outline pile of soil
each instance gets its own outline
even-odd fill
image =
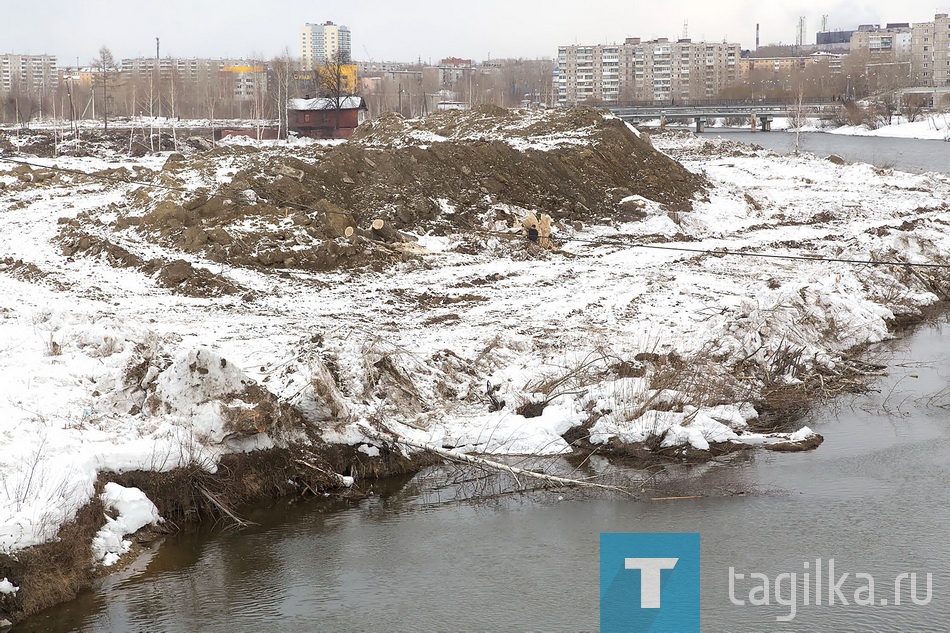
[[[585,223],[610,224],[641,220],[644,214],[623,200],[634,194],[658,202],[671,214],[690,210],[692,201],[703,193],[706,182],[657,150],[622,121],[592,108],[528,113],[485,107],[469,111],[440,112],[421,119],[407,120],[391,113],[359,129],[351,142],[337,145],[287,146],[257,149],[221,147],[211,151],[171,155],[156,182],[184,191],[153,190],[149,195],[131,194],[111,228],[131,230],[147,240],[234,266],[320,271],[363,267],[381,268],[414,257],[418,252],[407,233],[440,235],[484,232],[487,227],[514,226],[528,212],[549,213],[560,227],[570,230]],[[225,162],[238,167],[228,183],[184,194],[193,175],[215,173]]]

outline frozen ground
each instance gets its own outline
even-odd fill
[[[196,461],[213,470],[219,455],[302,438],[293,428],[278,437],[262,425],[254,432],[260,404],[238,394],[256,386],[294,407],[330,441],[357,444],[370,456],[377,450],[363,429],[372,426],[459,451],[504,454],[555,454],[571,450],[561,434],[586,422],[591,442],[645,442],[703,450],[713,441],[767,442],[774,439],[746,430],[758,414],[752,403],[766,385],[795,385],[809,372],[841,369],[843,351],[889,337],[888,323],[939,300],[927,279],[945,274],[940,269],[913,275],[907,267],[723,255],[721,250],[827,258],[942,263],[948,250],[947,206],[950,184],[945,176],[904,174],[860,164],[838,165],[810,156],[778,156],[723,141],[682,136],[655,139],[656,146],[707,177],[713,186],[691,212],[674,212],[651,200],[632,200],[644,210],[639,222],[559,227],[557,252],[536,252],[505,236],[469,231],[447,236],[418,235],[424,255],[380,270],[270,271],[222,266],[121,233],[114,240],[141,257],[184,258],[248,290],[247,294],[192,298],[172,293],[139,269],[113,266],[108,257],[67,257],[57,241],[59,219],[84,215],[93,231],[133,186],[68,177],[41,187],[28,186],[0,163],[0,314],[0,553],[52,539],[58,526],[91,497],[98,472],[128,469],[168,469]],[[134,163],[118,157],[37,161],[87,171]],[[216,178],[226,178],[242,155],[222,157]],[[164,156],[133,161],[147,169],[159,168]],[[544,404],[536,417],[521,416],[525,404]],[[692,250],[637,249],[634,244]]]

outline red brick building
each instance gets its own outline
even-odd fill
[[[312,138],[328,138],[347,139],[351,137],[355,128],[365,120],[367,109],[364,99],[356,96],[342,98],[338,109],[336,99],[321,98],[311,99],[291,99],[288,104],[288,128],[290,132]]]

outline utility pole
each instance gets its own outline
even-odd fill
[[[76,133],[77,125],[75,119],[75,111],[73,101],[72,86],[73,88],[73,78],[71,75],[66,78],[65,84],[66,82],[67,96],[69,101],[70,115],[70,128],[71,132]]]

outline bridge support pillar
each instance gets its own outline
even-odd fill
[[[666,117],[665,113],[661,113],[660,118],[660,126],[661,130],[666,128]]]
[[[766,132],[772,131],[771,130],[772,117],[770,116],[764,115],[759,117],[761,127],[761,131]]]
[[[707,118],[698,116],[694,118],[696,129],[696,133],[703,133],[705,130],[705,126],[707,122]]]

